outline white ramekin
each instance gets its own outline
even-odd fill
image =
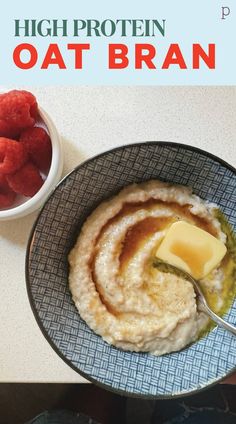
[[[42,187],[33,197],[28,199],[24,201],[20,204],[15,207],[8,209],[0,210],[0,221],[16,219],[27,215],[40,208],[59,181],[61,177],[63,166],[63,156],[61,140],[58,132],[52,120],[46,112],[41,108],[39,108],[39,113],[40,117],[47,128],[51,139],[52,147],[52,159],[50,169],[46,179]]]

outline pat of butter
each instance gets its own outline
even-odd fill
[[[195,226],[183,221],[179,221],[171,225],[159,247],[156,253],[156,256],[165,262],[175,266],[187,272],[197,279],[201,279],[211,272],[220,262],[225,255],[227,250],[223,242],[222,242],[207,232]]]

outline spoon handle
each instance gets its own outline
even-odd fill
[[[204,302],[200,297],[199,302],[200,300],[200,306],[202,311],[207,313],[213,321],[221,327],[229,331],[235,335],[236,335],[236,327],[231,324],[230,324],[223,319],[212,311],[209,307],[206,302]]]

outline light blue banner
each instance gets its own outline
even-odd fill
[[[0,34],[1,38],[0,57],[0,63],[1,85],[135,85],[235,85],[236,77],[235,43],[236,37],[236,6],[235,1],[203,0],[194,1],[184,0],[177,1],[165,0],[160,1],[148,0],[142,2],[122,0],[116,3],[109,1],[83,1],[70,0],[63,2],[43,0],[36,2],[29,0],[14,1],[8,0],[1,11],[1,19]],[[165,19],[165,36],[156,30],[156,36],[121,36],[121,27],[117,28],[117,32],[112,36],[86,36],[86,30],[79,32],[79,36],[75,37],[73,33],[73,25],[75,19],[82,20],[97,20],[101,22],[107,20],[157,20],[162,24]],[[52,27],[52,20],[58,20],[58,26],[63,20],[67,20],[68,37],[52,37],[39,35],[28,37],[23,36],[24,30],[20,29],[21,37],[15,37],[15,20],[20,20],[20,25],[26,20],[36,20],[36,25],[43,19],[51,21],[47,26],[44,21],[42,28],[45,34],[47,29]],[[16,47],[23,43],[30,43],[35,49],[38,55],[37,63],[30,69],[21,69],[16,66],[13,60],[13,53]],[[127,45],[129,63],[128,67],[121,69],[109,69],[108,65],[109,57],[108,45],[119,43]],[[153,59],[156,69],[150,69],[144,64],[142,69],[135,69],[135,44],[152,44],[156,50],[156,54]],[[207,54],[209,44],[215,44],[215,69],[210,69],[200,58],[200,69],[192,69],[192,54],[193,44],[200,44]],[[180,69],[179,65],[170,65],[168,69],[161,69],[166,55],[171,44],[178,44],[188,69]],[[41,69],[48,47],[50,43],[57,43],[66,68],[60,70],[57,65],[51,65],[46,69]],[[83,51],[83,69],[75,69],[75,52],[66,48],[69,43],[90,43],[90,51]],[[27,61],[29,57],[24,51],[20,57],[22,61]]]

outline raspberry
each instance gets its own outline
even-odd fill
[[[25,147],[22,143],[4,137],[0,137],[0,172],[3,174],[9,174],[14,172],[18,170],[27,160],[28,156],[27,151]]]
[[[11,206],[12,206],[16,197],[16,193],[10,189],[10,188],[7,182],[6,177],[2,174],[0,174],[0,208],[7,208]]]
[[[49,168],[51,163],[52,151],[51,141],[49,136],[47,132],[43,128],[39,127],[33,127],[35,128],[30,128],[23,131],[20,136],[20,140],[25,146],[29,154],[31,159],[37,166],[41,171],[47,172]]]
[[[27,162],[23,167],[13,174],[7,175],[7,181],[11,189],[16,193],[18,193],[28,197],[34,196],[40,189],[44,182],[38,170],[32,162]]]
[[[27,91],[21,90],[13,90],[7,93],[0,94],[0,136],[9,137],[17,137],[23,129],[34,126],[37,117],[38,111],[38,107],[37,102],[35,96],[31,93]]]
[[[38,116],[38,106],[36,98],[31,92],[24,90],[12,90],[12,93],[19,96],[24,96],[25,100],[30,106],[30,115],[36,120]]]

